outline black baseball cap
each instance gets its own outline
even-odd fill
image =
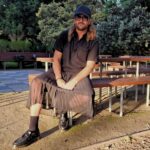
[[[81,14],[89,18],[91,18],[91,11],[87,6],[83,5],[79,5],[76,9],[74,14],[74,18],[76,15],[80,15]]]

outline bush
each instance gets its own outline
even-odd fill
[[[11,41],[9,44],[9,51],[18,51],[16,52],[23,51],[24,52],[25,51],[29,51],[32,45],[30,41],[26,40],[27,41],[18,40],[16,41]]]
[[[8,50],[9,46],[9,41],[8,40],[0,39],[0,52],[3,52]]]
[[[45,45],[40,42],[42,41],[37,40],[33,40],[31,41],[32,45],[30,49],[30,51],[35,52],[45,52],[46,50],[46,46]]]

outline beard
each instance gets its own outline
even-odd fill
[[[80,31],[84,31],[88,29],[88,26],[82,23],[78,23],[80,24],[75,24],[75,28]]]

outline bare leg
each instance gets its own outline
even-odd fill
[[[31,144],[40,138],[40,133],[38,127],[39,116],[41,109],[41,104],[37,104],[39,103],[32,105],[31,104],[30,111],[30,119],[29,128],[22,136],[15,140],[13,144],[13,148],[19,147],[23,147]]]
[[[42,87],[42,83],[40,79],[36,78],[32,83],[31,86],[30,105],[31,103],[30,110],[30,121],[28,130],[20,137],[13,142],[14,149],[16,147],[23,147],[29,145],[40,138],[40,134],[38,126],[40,112],[41,112],[42,105],[41,103],[43,99],[41,98],[43,97],[41,91]]]
[[[41,111],[42,105],[38,103],[37,104],[31,105],[30,110],[30,116],[39,116]]]

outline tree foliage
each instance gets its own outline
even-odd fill
[[[26,39],[31,40],[32,44],[35,43],[32,47],[42,49],[40,41],[50,49],[51,49],[56,38],[62,31],[68,28],[72,25],[73,17],[73,13],[77,6],[81,4],[85,4],[91,8],[93,21],[97,28],[97,35],[99,40],[101,53],[111,54],[115,56],[124,54],[141,55],[150,55],[150,0],[86,0],[23,0],[0,0],[0,38],[4,37],[12,41],[18,41]],[[3,46],[8,45],[3,40],[0,42]]]
[[[102,7],[100,2],[96,0],[90,1],[92,0],[67,0],[69,1],[59,2],[54,2],[47,4],[41,4],[41,5],[37,14],[37,16],[39,20],[38,22],[40,30],[41,30],[38,36],[38,37],[42,42],[43,43],[49,47],[51,47],[54,42],[54,41],[59,34],[64,30],[68,28],[72,25],[73,13],[76,8],[76,6],[80,4],[84,4],[88,6],[92,9],[94,19],[96,20],[102,18],[103,16],[99,10]]]
[[[98,37],[99,38],[101,51],[102,53],[111,54],[115,56],[118,55],[128,54],[135,55],[150,55],[149,45],[150,41],[150,14],[148,11],[147,7],[142,7],[141,3],[142,2],[137,0],[129,1],[131,0],[127,0],[123,1],[120,1],[120,3],[115,2],[115,0],[110,6],[110,1],[109,3],[105,9],[108,15],[104,21],[98,21],[97,27]]]
[[[20,40],[26,37],[35,36],[37,32],[38,28],[37,27],[37,19],[35,15],[35,13],[37,10],[39,6],[40,2],[39,0],[24,0],[26,1],[18,0],[10,0],[12,1],[6,0],[1,0],[0,3],[0,28],[1,34],[5,35],[5,36],[9,37],[9,39],[13,41],[16,40]]]

